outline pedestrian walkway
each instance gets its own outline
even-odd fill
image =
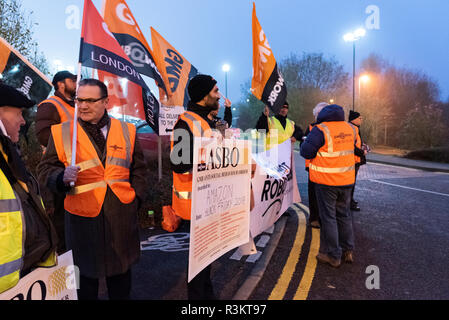
[[[418,160],[414,160],[392,155],[388,155],[376,153],[369,153],[366,157],[367,161],[370,162],[380,163],[411,168],[429,171],[444,172],[449,173],[449,164],[428,161]]]

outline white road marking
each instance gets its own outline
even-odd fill
[[[442,193],[426,190],[415,188],[404,186],[399,185],[385,182],[372,179],[368,180],[374,182],[397,187],[406,189],[418,191],[428,193],[444,196],[449,197],[449,194]]]
[[[265,248],[270,239],[270,236],[266,235],[262,235],[256,245],[256,246],[261,248]]]
[[[258,253],[249,256],[246,260],[246,262],[253,263],[254,263],[261,257],[262,253],[261,251],[256,252]]]

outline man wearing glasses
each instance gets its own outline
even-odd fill
[[[131,288],[131,267],[140,257],[140,245],[138,231],[137,213],[146,193],[146,167],[141,149],[136,139],[136,126],[109,117],[106,108],[109,101],[107,87],[100,81],[93,79],[81,80],[75,101],[78,107],[76,165],[71,164],[73,121],[53,126],[46,152],[37,170],[45,179],[47,187],[54,191],[67,193],[64,204],[65,212],[66,241],[68,249],[73,251],[74,261],[80,271],[80,287],[78,293],[79,298],[83,300],[98,300],[99,279],[106,277],[109,299],[118,300],[129,299]]]

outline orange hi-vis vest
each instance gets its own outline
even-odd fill
[[[88,136],[78,122],[77,132],[76,165],[81,168],[75,185],[67,195],[64,204],[65,210],[72,214],[84,217],[98,217],[102,207],[108,186],[122,203],[129,204],[135,199],[135,192],[130,183],[129,179],[136,136],[136,129],[134,125],[111,118],[111,123],[106,142],[106,158],[104,166],[95,148]],[[67,167],[71,165],[72,147],[73,121],[52,126],[51,130],[59,160]]]
[[[191,220],[192,193],[192,184],[193,176],[192,172],[188,172],[180,174],[173,172],[173,185],[172,204],[172,208],[175,212],[175,214],[185,220]],[[197,114],[193,112],[187,111],[180,116],[178,120],[182,120],[186,122],[194,138],[199,137],[210,138],[212,135],[212,131],[207,121]],[[173,150],[174,142],[174,137],[171,138],[171,150]],[[189,151],[193,153],[193,150]]]
[[[305,159],[305,168],[308,169],[310,164],[311,159],[310,161],[310,159]],[[309,133],[312,131],[313,127],[310,123],[309,126]]]
[[[359,128],[357,126],[353,125],[356,130],[356,144],[357,148],[361,149],[362,147],[362,145],[359,133]],[[355,155],[355,163],[357,164],[361,163],[361,158]]]
[[[311,181],[318,184],[333,186],[343,186],[355,184],[355,166],[354,147],[356,143],[356,139],[357,132],[355,126],[343,121],[337,122],[326,122],[316,125],[323,133],[325,138],[325,143],[319,150],[315,158],[311,159],[309,167],[309,176]]]
[[[60,117],[61,123],[68,121],[72,121],[74,117],[75,110],[76,109],[65,102],[65,101],[60,98],[56,96],[53,96],[43,101],[39,104],[39,106],[45,103],[49,103],[53,104],[56,108],[58,112]]]

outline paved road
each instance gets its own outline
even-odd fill
[[[304,170],[304,161],[297,154],[297,176],[303,203],[292,207],[285,216],[285,228],[260,281],[252,292],[247,292],[249,299],[265,300],[276,299],[449,299],[449,249],[449,173],[437,173],[370,163],[360,169],[356,192],[362,211],[354,214],[354,221],[356,240],[355,263],[336,269],[316,263],[315,255],[319,247],[319,230],[306,228],[307,214],[307,176]],[[142,259],[133,269],[132,299],[167,300],[183,300],[187,299],[186,282],[188,236],[189,224],[185,222],[175,234],[168,234],[161,229],[144,230],[142,234]],[[234,249],[212,264],[213,282],[217,297],[221,300],[232,299],[245,282],[268,256],[277,233],[277,229],[266,232],[255,239],[258,253],[250,256],[242,256]],[[379,289],[366,289],[367,278],[370,285],[379,285]]]
[[[263,277],[250,299],[336,299],[449,299],[449,273],[447,269],[449,262],[449,194],[449,174],[428,172],[419,170],[369,163],[361,168],[355,196],[363,210],[354,214],[354,225],[356,238],[355,263],[351,265],[346,264],[338,269],[316,263],[315,254],[320,233],[304,226],[307,208],[300,206],[294,207],[295,212],[288,217],[285,230],[274,255]],[[302,162],[297,160],[298,181],[304,204],[308,204],[306,178]]]

